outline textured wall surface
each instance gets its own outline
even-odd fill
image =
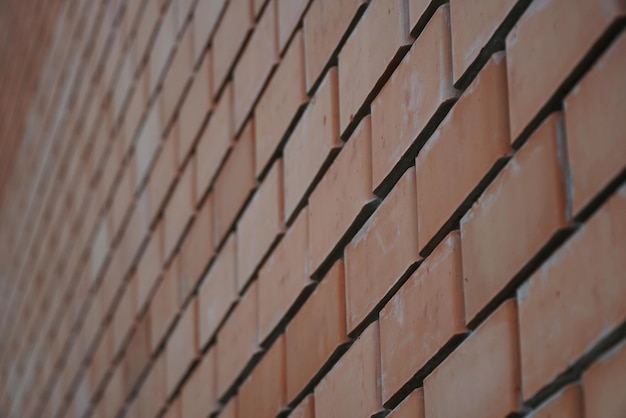
[[[262,418],[450,417],[626,417],[626,3],[621,0],[136,0],[64,0],[59,13],[0,211],[0,417]]]

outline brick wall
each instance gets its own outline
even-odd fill
[[[40,81],[0,213],[0,417],[227,417],[231,418],[472,417],[626,417],[626,215],[626,4],[620,0],[452,0],[448,2],[419,0],[66,0],[62,4]]]

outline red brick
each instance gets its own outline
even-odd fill
[[[345,249],[347,319],[348,331],[351,332],[362,323],[400,279],[420,260],[417,242],[417,222],[415,172],[412,167],[403,176],[381,205],[365,224]]]
[[[137,189],[142,186],[151,169],[161,143],[162,133],[161,124],[158,106],[153,106],[148,113],[139,133],[135,145],[136,165],[135,163],[136,171]]]
[[[163,216],[164,226],[164,258],[168,260],[178,245],[183,233],[191,220],[194,212],[194,186],[193,181],[194,169],[193,158],[187,165],[184,172],[180,176],[177,182],[167,205]]]
[[[367,103],[372,92],[383,76],[398,58],[402,49],[411,43],[407,19],[408,15],[407,4],[404,0],[388,0],[371,2],[358,24],[347,40],[339,54],[339,86],[340,108],[340,130],[342,134],[353,121],[357,113],[363,105]]]
[[[140,417],[155,417],[165,404],[166,394],[165,355],[163,352],[153,363],[141,388],[137,396],[137,400]]]
[[[315,410],[316,416],[330,418],[342,418],[350,416],[370,416],[382,410],[381,396],[379,383],[380,373],[379,338],[378,322],[374,322],[366,328],[355,342],[315,388]]]
[[[215,253],[215,247],[213,237],[214,231],[214,227],[213,223],[214,219],[213,196],[210,194],[196,214],[195,219],[187,236],[181,247],[180,258],[180,270],[178,284],[180,298],[180,302],[183,303],[195,289],[198,283]]]
[[[157,2],[144,2],[142,10],[140,13],[141,17],[139,19],[135,41],[137,59],[141,61],[145,55],[148,44],[155,27],[155,25],[158,21],[160,13],[160,10]]]
[[[152,234],[140,261],[137,267],[137,282],[136,307],[136,313],[142,313],[152,295],[155,286],[161,274],[163,264],[162,249],[162,224],[159,223]]]
[[[150,358],[150,334],[151,318],[150,313],[146,313],[139,321],[136,326],[135,331],[128,344],[125,352],[122,364],[124,368],[125,394],[128,395],[136,386],[143,374],[149,364]]]
[[[481,182],[511,150],[509,136],[506,83],[506,69],[503,53],[498,53],[489,61],[418,154],[416,161],[416,168],[418,199],[418,242],[423,255],[428,245],[437,242],[436,236],[448,231],[451,225],[467,208],[470,196],[475,192]]]
[[[254,32],[234,70],[233,79],[234,100],[233,113],[235,132],[239,132],[243,126],[266,82],[278,62],[276,9],[274,0],[268,5],[255,28]]]
[[[438,9],[424,30],[403,59],[372,104],[372,141],[373,185],[377,190],[396,168],[404,157],[415,146],[417,138],[433,118],[453,102],[458,94],[452,85],[452,68],[450,48],[450,28],[448,6],[444,5]],[[408,114],[415,115],[409,118]]]
[[[199,308],[199,343],[200,347],[204,347],[208,343],[226,315],[237,299],[236,274],[236,255],[235,236],[233,232],[226,241],[223,246],[215,261],[203,279],[198,290]]]
[[[302,400],[298,406],[289,414],[289,418],[315,418],[314,407],[314,397],[312,393]]]
[[[192,45],[191,41],[192,31],[185,31],[178,44],[170,65],[163,82],[163,87],[161,95],[161,119],[167,127],[182,98],[187,85],[190,80],[192,72]]]
[[[214,239],[217,244],[221,243],[231,228],[256,185],[254,165],[254,150],[255,140],[253,132],[255,123],[251,120],[238,139],[228,157],[215,182],[214,192],[215,212],[215,230]]]
[[[226,0],[199,0],[196,4],[193,19],[195,23],[193,27],[194,33],[194,63],[198,62],[201,55],[215,29],[222,11],[226,5]]]
[[[304,13],[308,6],[311,0],[277,0],[278,30],[278,38],[279,52],[283,52],[294,30],[303,17]]]
[[[165,271],[157,288],[150,304],[151,326],[151,351],[154,352],[161,342],[167,331],[171,326],[178,312],[179,304],[176,275],[177,273],[176,269],[178,260],[176,257],[170,265],[167,271]]]
[[[163,415],[163,418],[182,418],[181,409],[181,398],[182,397],[178,396],[168,405],[166,410]]]
[[[430,418],[461,416],[479,416],[487,418],[507,416],[519,409],[520,389],[517,312],[515,301],[509,300],[503,304],[484,322],[424,380],[425,415]],[[456,394],[452,403],[450,398],[451,393]]]
[[[185,160],[195,143],[200,133],[200,129],[203,125],[211,109],[211,94],[209,88],[209,61],[210,54],[206,54],[198,70],[193,77],[189,92],[182,103],[179,115],[180,130],[179,145],[178,166],[180,167]]]
[[[309,279],[308,222],[308,215],[306,207],[287,232],[281,241],[260,270],[258,275],[259,291],[259,335],[262,342],[279,325],[289,310],[313,282]]]
[[[224,159],[229,151],[233,141],[232,116],[232,88],[230,83],[226,87],[214,112],[211,116],[205,129],[199,138],[196,150],[196,156],[201,159],[202,164],[197,164],[196,171],[196,195],[199,199],[204,195],[209,187],[212,183]]]
[[[387,402],[393,396],[438,353],[455,338],[466,332],[463,305],[463,282],[461,266],[461,243],[458,231],[454,231],[437,247],[380,312],[380,327],[382,370],[382,385],[383,401]]]
[[[345,298],[343,262],[337,261],[293,319],[288,325],[286,330],[287,384],[287,400],[292,401],[322,368],[339,348],[348,342],[345,318]]]
[[[283,409],[286,405],[286,384],[285,361],[285,339],[283,334],[276,340],[268,351],[264,355],[259,364],[255,367],[250,376],[242,385],[237,397],[238,407],[238,416],[243,417],[272,418],[277,416]]]
[[[240,291],[253,275],[270,248],[282,232],[283,210],[283,196],[282,183],[283,177],[282,160],[277,160],[265,179],[255,193],[237,225],[237,286]]]
[[[424,405],[424,397],[423,388],[420,388],[411,392],[388,416],[390,418],[425,418]]]
[[[296,126],[285,147],[284,154],[285,178],[284,182],[285,192],[285,218],[290,219],[298,206],[308,193],[311,186],[315,179],[329,160],[334,150],[340,146],[340,140],[338,122],[337,72],[335,68],[331,68]]]
[[[212,41],[213,61],[213,92],[217,93],[227,77],[233,63],[249,34],[253,24],[252,7],[251,0],[233,0],[227,4],[224,14],[218,25]]]
[[[562,166],[559,134],[560,114],[554,114],[536,131],[528,142],[505,167],[461,221],[466,320],[470,322],[518,274],[530,259],[542,249],[559,230],[567,226],[565,181]]]
[[[257,20],[263,8],[268,1],[269,0],[250,0],[252,1],[253,13],[254,16]]]
[[[244,369],[246,365],[258,351],[258,326],[257,322],[258,302],[258,289],[257,282],[253,282],[249,287],[239,303],[235,308],[228,320],[220,331],[217,341],[217,366],[218,396],[222,396],[233,384]]]
[[[149,53],[147,68],[149,91],[150,95],[154,92],[158,85],[160,85],[168,67],[168,62],[175,50],[176,42],[176,35],[173,26],[174,12],[172,7],[168,7],[162,17],[159,25],[156,31],[155,39],[152,47]]]
[[[237,418],[237,400],[236,396],[233,396],[229,401],[222,409],[220,412],[219,416],[222,418]]]
[[[99,390],[105,376],[108,374],[109,368],[113,358],[113,326],[109,326],[105,328],[98,344],[95,348],[89,364],[89,370],[88,372],[91,386],[95,392]]]
[[[188,380],[184,385],[182,390],[181,401],[182,416],[186,418],[206,418],[210,412],[214,411],[217,407],[216,378],[216,368],[215,349],[211,349],[206,353],[192,373]]]
[[[130,332],[134,324],[134,315],[135,313],[133,304],[136,297],[136,283],[135,276],[132,275],[126,287],[125,287],[119,303],[115,310],[112,322],[114,331],[114,341],[113,348],[114,358],[124,346],[130,336]]]
[[[89,261],[91,269],[91,277],[92,283],[96,281],[102,273],[103,266],[109,253],[110,243],[109,245],[108,218],[103,218],[100,222],[97,228],[90,251],[90,256]]]
[[[514,142],[542,108],[555,93],[578,64],[606,31],[613,21],[625,15],[626,9],[623,3],[613,0],[602,0],[597,2],[558,0],[545,0],[532,3],[507,37],[506,42],[511,130],[511,138]],[[546,67],[547,60],[553,64]]]
[[[197,331],[197,320],[198,314],[197,303],[197,299],[194,298],[185,309],[175,327],[166,342],[165,354],[166,356],[166,375],[167,377],[166,392],[168,396],[172,395],[198,354]]]
[[[545,262],[537,272],[519,289],[522,383],[524,398],[529,398],[566,370],[613,329],[622,324],[626,316],[626,308],[623,302],[626,292],[626,283],[616,279],[626,267],[625,258],[620,256],[626,248],[626,220],[624,216],[626,205],[626,188],[622,187],[585,225]]]
[[[150,219],[154,220],[161,210],[171,189],[177,173],[176,166],[178,139],[178,125],[175,121],[162,145],[159,153],[155,160],[148,184],[147,183]]]
[[[345,236],[349,229],[360,216],[368,212],[367,208],[374,201],[375,197],[372,193],[372,184],[371,125],[369,116],[363,119],[319,183],[309,199],[310,245],[310,270],[313,274],[322,264]]]
[[[119,366],[114,369],[112,376],[109,380],[100,399],[100,403],[103,404],[102,414],[100,414],[100,418],[113,418],[117,416],[124,401],[122,368]]]
[[[297,31],[294,39],[255,108],[256,164],[256,172],[257,176],[263,172],[274,155],[279,144],[295,116],[308,99],[306,95],[304,57],[304,40],[301,31]],[[287,0],[289,5],[295,4],[294,0]]]
[[[617,418],[621,417],[626,409],[626,400],[623,395],[622,389],[626,373],[626,351],[624,343],[620,344],[593,364],[583,373],[584,397],[584,417],[596,417]]]
[[[626,145],[620,138],[626,127],[624,119],[617,110],[625,107],[626,83],[622,76],[626,63],[626,36],[622,35],[586,75],[565,100],[565,118],[567,146],[573,185],[572,189],[573,209],[574,215],[585,207],[603,188],[607,184],[623,170],[626,157]],[[596,140],[589,141],[590,136]]]
[[[554,418],[561,417],[582,418],[584,409],[583,405],[582,392],[581,387],[576,384],[567,386],[558,393],[538,407],[536,411],[528,416],[532,418]],[[604,416],[603,413],[597,416]],[[593,414],[586,416],[594,416]]]
[[[515,0],[508,0],[496,2],[485,0],[474,4],[470,7],[469,3],[458,0],[451,0],[450,5],[450,14],[452,37],[452,50],[454,77],[455,84],[478,57],[482,50],[493,37],[495,32],[516,4]]]
[[[305,52],[307,91],[310,91],[313,86],[321,75],[337,46],[360,9],[367,2],[363,0],[346,0],[342,1],[330,0],[314,0],[304,19]]]

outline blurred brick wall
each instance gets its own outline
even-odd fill
[[[231,418],[472,417],[626,417],[626,227],[626,4],[620,0],[451,0],[447,2],[418,0],[68,0],[62,2],[41,69],[35,69],[39,79],[7,180],[0,217],[0,417],[227,417]]]

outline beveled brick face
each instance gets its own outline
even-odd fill
[[[0,417],[223,417],[227,418],[468,417],[624,417],[626,346],[626,148],[623,141],[626,109],[626,6],[623,0],[432,1],[428,0],[65,0],[61,4],[42,67],[7,61],[9,68],[39,77],[38,89],[11,87],[1,109],[3,120],[14,114],[5,102],[32,95],[25,131],[7,128],[22,143],[13,156],[0,207]],[[34,26],[28,13],[17,17]]]

